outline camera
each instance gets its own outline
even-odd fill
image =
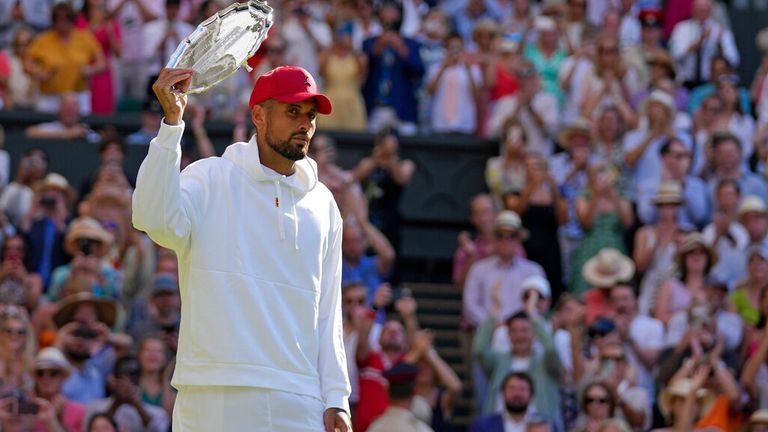
[[[40,200],[40,206],[46,209],[53,209],[56,207],[57,201],[55,197],[49,195],[47,196],[42,196]]]
[[[86,324],[81,324],[72,334],[76,337],[84,339],[95,339],[98,335],[98,333]]]
[[[87,256],[93,255],[94,251],[94,246],[98,244],[99,242],[93,239],[85,238],[78,238],[77,241],[77,247],[80,252]]]
[[[37,404],[22,391],[17,389],[17,390],[12,391],[10,396],[16,400],[16,408],[13,414],[18,415],[36,415],[39,408]]]

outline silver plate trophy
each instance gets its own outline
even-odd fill
[[[167,67],[193,69],[192,83],[186,93],[201,93],[232,75],[253,56],[261,44],[267,37],[267,32],[273,22],[272,9],[264,0],[251,0],[247,3],[235,3],[218,12],[203,22],[186,38],[182,41],[168,62]]]

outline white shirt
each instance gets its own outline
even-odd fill
[[[737,349],[741,342],[743,333],[743,322],[739,315],[735,313],[720,310],[716,314],[717,333],[724,337],[725,350],[732,350]],[[688,314],[686,310],[675,312],[668,323],[665,347],[670,348],[676,346],[683,337],[688,328]]]
[[[719,238],[716,244],[714,243],[716,234],[714,224],[707,225],[702,232],[703,237],[706,242],[714,248],[719,258],[717,264],[711,269],[711,273],[730,283],[729,288],[746,276],[746,258],[744,252],[749,243],[749,235],[744,226],[737,222],[733,222],[729,227],[728,232],[734,242],[724,237]]]
[[[528,150],[536,152],[546,157],[551,156],[554,150],[554,145],[552,139],[556,132],[559,125],[559,112],[556,99],[550,94],[540,90],[532,99],[531,107],[542,119],[545,127],[541,130],[528,109],[520,109],[518,113],[518,119],[526,133],[528,144]],[[499,99],[495,105],[487,125],[488,134],[492,137],[499,137],[503,127],[508,118],[516,109],[519,103],[517,96],[513,94]]]
[[[166,65],[169,59],[183,39],[191,34],[194,29],[191,25],[183,21],[178,20],[170,22],[163,18],[146,23],[143,27],[142,32],[142,40],[143,54],[144,58],[147,63],[147,72],[150,76],[159,73],[160,69]],[[165,42],[164,46],[160,46],[164,38],[169,27],[173,27],[176,34],[176,38],[171,38]]]
[[[446,68],[439,81],[432,99],[431,120],[431,127],[434,132],[457,132],[469,134],[474,133],[477,127],[477,112],[475,99],[472,90],[472,83],[469,76],[477,87],[482,86],[482,72],[477,65],[470,65],[469,70],[465,64],[458,64]],[[438,74],[443,64],[437,64],[430,69],[426,82],[431,82]]]
[[[688,52],[689,48],[698,41],[704,28],[710,28],[709,36],[700,49],[701,53],[700,66],[700,76],[702,80],[708,80],[710,76],[711,59],[721,50],[725,57],[734,67],[738,65],[740,58],[732,32],[725,28],[721,24],[710,18],[706,20],[704,24],[692,19],[679,22],[674,28],[670,40],[670,50],[673,57],[678,63],[678,78],[684,81],[696,79],[696,50]]]
[[[525,432],[528,420],[533,413],[532,403],[528,408],[528,410],[523,418],[519,421],[516,421],[504,408],[501,412],[502,417],[504,426],[504,432]]]
[[[563,117],[563,123],[568,124],[580,116],[584,93],[584,88],[586,81],[586,77],[589,76],[593,68],[591,61],[585,58],[578,58],[574,56],[569,56],[563,62],[558,73],[558,81],[565,94],[565,103]],[[572,68],[576,69],[572,72],[568,90],[564,88],[564,80]]]
[[[121,60],[130,63],[142,62],[144,58],[142,39],[142,30],[146,22],[143,18],[138,7],[134,1],[127,1],[118,14],[117,19],[120,25],[122,44]],[[136,0],[149,10],[159,19],[165,16],[164,2],[148,0]],[[114,11],[123,0],[109,0],[108,7],[110,11]]]
[[[644,349],[663,349],[664,345],[665,332],[664,325],[660,320],[648,316],[637,314],[630,324],[629,333],[630,340],[637,346]],[[626,351],[630,361],[635,367],[637,374],[635,384],[645,390],[650,395],[655,395],[655,381],[653,373],[653,369],[646,368],[639,360],[633,349],[629,348]]]
[[[289,17],[280,25],[281,33],[286,42],[286,50],[285,57],[288,64],[296,65],[304,68],[314,77],[319,80],[318,65],[318,60],[319,52],[323,49],[329,48],[332,43],[332,33],[330,27],[324,22],[313,19],[309,19],[308,29],[314,37],[314,40],[301,25],[297,19],[293,17]],[[318,86],[322,87],[320,81],[318,81]],[[319,48],[315,45],[319,43]]]

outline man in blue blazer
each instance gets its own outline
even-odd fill
[[[509,372],[502,381],[501,391],[504,402],[503,412],[477,417],[472,424],[468,432],[553,432],[551,422],[545,418],[535,413],[535,409],[531,403],[534,393],[533,381],[526,372]]]

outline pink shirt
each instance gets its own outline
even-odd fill
[[[84,424],[83,424],[86,412],[86,407],[83,405],[73,401],[67,400],[64,406],[59,420],[67,432],[81,432],[84,428]],[[48,429],[42,422],[37,422],[32,432],[48,432]]]

